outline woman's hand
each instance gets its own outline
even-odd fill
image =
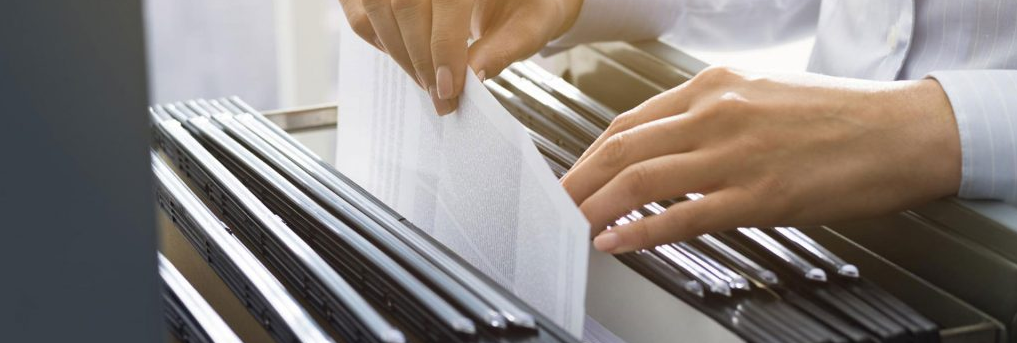
[[[946,95],[935,80],[883,82],[828,77],[812,74],[758,74],[715,68],[706,70],[687,83],[658,96],[617,118],[561,182],[598,232],[628,212],[650,202],[680,197],[689,193],[704,193],[705,199],[677,203],[660,214],[601,232],[593,241],[597,250],[619,253],[687,239],[708,232],[738,227],[814,224],[875,215],[903,209],[959,191],[961,158],[958,130]]]
[[[578,14],[581,0],[340,0],[352,29],[365,40],[389,55],[430,94],[437,112],[443,115],[454,111],[458,105],[458,97],[462,91],[468,64],[481,79],[496,75],[511,63],[533,54],[570,27]],[[467,45],[472,31],[477,39],[471,46]]]

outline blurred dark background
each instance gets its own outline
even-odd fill
[[[0,342],[155,342],[165,338],[160,308],[157,278],[153,196],[148,153],[149,137],[142,0],[16,0],[4,2],[0,10],[0,153],[0,325]]]

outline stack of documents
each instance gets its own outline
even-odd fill
[[[339,76],[339,110],[336,167],[444,245],[576,336],[580,335],[583,326],[587,261],[590,242],[588,223],[561,187],[523,128],[495,99],[472,73],[466,77],[465,89],[455,114],[442,117],[437,116],[426,93],[388,57],[349,31],[341,33]]]

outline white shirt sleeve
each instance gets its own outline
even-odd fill
[[[584,43],[603,41],[635,41],[652,39],[668,35],[668,41],[687,47],[723,49],[747,48],[773,44],[792,39],[814,32],[819,15],[819,0],[633,0],[629,1],[607,0],[585,0],[576,21],[568,31],[548,45],[554,51]]]
[[[1017,203],[1017,70],[955,70],[930,73],[943,87],[952,105],[959,131],[962,154],[962,180],[959,193],[961,198],[1002,200],[1011,203]]]

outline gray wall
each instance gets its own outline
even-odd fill
[[[157,278],[154,209],[148,155],[149,136],[141,0],[5,0],[0,11],[0,215],[0,342],[158,342],[166,337],[162,324]]]

